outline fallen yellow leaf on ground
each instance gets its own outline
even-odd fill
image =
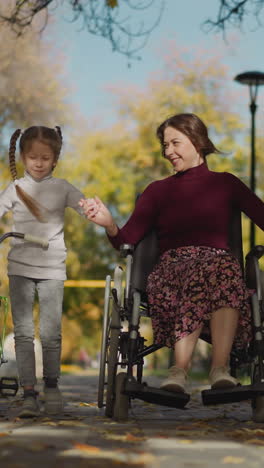
[[[137,453],[127,451],[113,450],[102,450],[97,447],[91,446],[84,444],[76,443],[72,449],[68,449],[63,451],[58,454],[59,457],[72,457],[76,458],[77,456],[85,458],[93,459],[97,459],[101,464],[97,466],[105,466],[101,460],[109,460],[113,463],[125,463],[130,466],[138,466],[147,465],[152,466],[155,459],[152,454],[147,452]]]
[[[97,403],[88,403],[82,402],[78,404],[80,405],[78,406],[93,407],[97,407]]]
[[[126,435],[126,440],[130,442],[141,442],[146,439],[144,438],[146,437],[140,437],[132,435],[134,434],[128,433]]]
[[[191,444],[194,442],[192,440],[186,439],[183,439],[179,440],[180,443],[185,444]]]
[[[97,453],[101,451],[100,447],[88,445],[87,444],[77,443],[77,442],[72,445],[77,449],[86,452],[93,453]]]
[[[259,428],[255,429],[244,428],[242,429],[238,429],[233,431],[225,432],[225,435],[233,438],[247,442],[248,442],[249,438],[253,439],[252,435],[253,436],[261,437],[264,442],[264,430]],[[256,440],[260,440],[261,443],[261,440],[260,439],[256,439]]]
[[[264,440],[262,439],[247,439],[245,442],[245,443],[250,444],[264,446]]]
[[[226,456],[221,461],[222,464],[240,464],[244,462],[245,460],[246,459],[242,457]]]

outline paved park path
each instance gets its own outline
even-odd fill
[[[186,410],[180,410],[148,404],[137,400],[133,400],[130,420],[125,423],[117,423],[104,417],[103,411],[96,407],[97,376],[79,375],[62,375],[61,386],[66,402],[64,413],[59,417],[49,417],[42,412],[40,417],[30,420],[21,420],[16,416],[21,403],[21,394],[11,399],[0,398],[0,468],[96,468],[100,467],[115,468],[129,467],[148,468],[224,468],[229,467],[262,468],[264,463],[264,425],[251,422],[251,410],[249,402],[210,407],[203,407],[201,403],[200,390],[207,387],[194,386],[191,401]],[[148,378],[150,385],[160,384],[158,378]]]

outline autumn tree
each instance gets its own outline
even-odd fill
[[[40,124],[53,126],[56,124],[64,125],[69,122],[70,108],[66,103],[67,90],[65,85],[62,85],[62,74],[63,70],[58,56],[53,60],[48,43],[45,43],[40,40],[36,33],[29,31],[19,38],[15,37],[7,26],[2,26],[0,32],[0,40],[4,47],[1,47],[0,54],[0,139],[1,145],[5,144],[3,134],[15,127],[28,126],[37,122]]]
[[[26,30],[37,22],[37,27],[41,31],[45,28],[51,17],[55,16],[57,11],[61,12],[60,5],[65,7],[64,14],[70,22],[78,22],[81,28],[85,29],[91,34],[103,37],[110,42],[113,50],[125,55],[130,58],[137,58],[137,52],[143,48],[148,38],[152,31],[158,24],[163,10],[163,1],[151,0],[63,0],[22,0],[8,0],[4,5],[0,6],[0,23],[7,24],[16,34],[21,35]],[[155,18],[152,24],[146,25],[144,20],[148,19],[149,12],[154,12]]]
[[[51,126],[58,125],[64,126],[70,123],[70,115],[73,111],[66,102],[67,90],[66,86],[62,84],[62,78],[63,68],[58,56],[54,61],[48,43],[41,41],[38,35],[32,31],[29,31],[19,38],[15,37],[7,26],[2,26],[0,33],[0,42],[5,45],[0,49],[0,146],[1,150],[0,163],[1,169],[0,188],[2,189],[10,178],[6,152],[9,141],[9,137],[15,128],[25,128],[34,124]]]

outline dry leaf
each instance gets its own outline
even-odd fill
[[[83,402],[79,403],[79,406],[92,407],[96,407],[98,406],[97,403],[88,403]]]
[[[122,441],[124,442],[126,441],[126,437],[125,435],[113,434],[105,432],[103,435],[104,435],[104,438],[112,440]]]
[[[229,456],[224,457],[221,461],[222,464],[240,464],[244,462],[245,460],[245,458],[239,457]]]
[[[111,8],[114,8],[118,6],[118,1],[116,0],[106,0],[106,5]]]
[[[238,429],[234,431],[226,432],[225,435],[229,436],[227,437],[232,437],[236,439],[239,439],[244,441],[248,441],[249,438],[253,438],[251,437],[254,436],[264,437],[264,430],[259,428],[255,429],[244,428],[242,429]]]
[[[45,421],[44,420],[43,425],[55,426],[58,426],[58,423],[51,421]]]
[[[1,432],[0,435],[0,437],[4,437],[10,435],[9,433]]]
[[[72,445],[78,450],[90,453],[96,453],[101,452],[101,449],[98,447],[85,444],[79,443],[77,443],[77,442]]]
[[[78,421],[74,420],[62,420],[57,423],[58,426],[62,426],[71,427],[71,426],[78,427],[88,427],[86,426],[88,425],[83,422]]]
[[[119,450],[102,450],[97,447],[91,446],[85,444],[75,443],[73,449],[67,450],[60,452],[59,456],[73,457],[80,456],[87,458],[107,459],[117,463],[124,463],[135,466],[140,465],[147,465],[151,466],[154,461],[154,457],[150,453],[144,452],[140,453],[122,452]]]
[[[48,449],[49,448],[54,448],[55,446],[50,444],[38,442],[33,442],[35,443],[32,443],[26,447],[27,450],[33,452],[44,451]]]
[[[125,439],[126,441],[133,442],[141,442],[145,440],[147,439],[144,437],[139,437],[132,435],[134,434],[128,433],[127,432]]]
[[[258,439],[247,439],[245,442],[245,443],[250,444],[264,446],[264,440]]]

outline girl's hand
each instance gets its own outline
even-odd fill
[[[89,199],[81,199],[78,204],[82,207],[83,211],[83,212],[87,217],[88,219],[92,220],[94,219],[92,219],[97,212],[98,210],[98,206],[96,203],[95,199],[91,198],[87,198]]]
[[[83,209],[84,213],[88,219],[96,224],[105,228],[107,232],[110,236],[114,236],[118,233],[118,229],[109,210],[98,197],[93,197],[95,198],[83,199],[79,200],[79,204]]]

